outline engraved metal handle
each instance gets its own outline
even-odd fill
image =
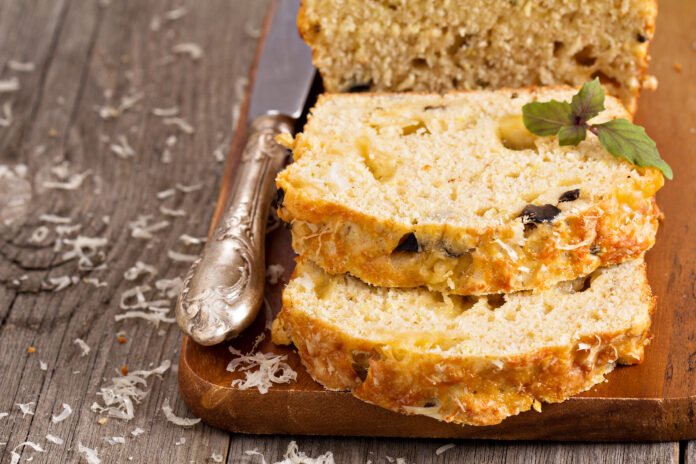
[[[206,245],[199,259],[193,263],[185,280],[176,308],[176,319],[181,329],[198,343],[204,345],[213,345],[237,336],[253,322],[263,302],[264,283],[265,279],[264,248],[265,228],[271,199],[274,192],[274,178],[285,162],[288,151],[275,142],[274,137],[282,132],[293,133],[294,119],[281,115],[265,115],[255,119],[235,177],[235,185],[227,203],[225,211],[213,235]]]

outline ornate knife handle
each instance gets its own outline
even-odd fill
[[[206,245],[200,257],[193,264],[185,280],[176,308],[176,319],[181,329],[198,343],[204,345],[213,345],[237,336],[253,322],[263,302],[265,271],[264,243],[266,222],[273,193],[275,176],[284,164],[288,151],[275,142],[274,137],[283,132],[292,133],[295,120],[283,115],[265,115],[257,118],[252,122],[250,134],[234,179],[234,189],[230,195],[225,211],[213,235]]]

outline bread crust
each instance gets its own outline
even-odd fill
[[[663,178],[657,170],[648,168],[647,175],[631,184],[619,185],[611,195],[583,210],[569,209],[551,223],[538,224],[521,243],[518,231],[521,220],[516,218],[498,227],[481,229],[432,224],[412,225],[366,215],[339,204],[315,198],[308,198],[301,190],[293,188],[283,172],[277,178],[277,187],[284,190],[284,200],[278,211],[279,218],[291,224],[293,247],[297,253],[313,261],[331,274],[349,273],[370,284],[389,287],[411,287],[424,286],[440,292],[467,295],[498,293],[547,288],[558,282],[589,274],[599,267],[621,263],[639,256],[654,245],[660,213],[653,194],[663,185]],[[410,233],[416,234],[420,252],[394,252],[402,239]]]
[[[595,334],[572,340],[567,346],[548,346],[535,351],[499,358],[471,356],[455,357],[438,354],[415,353],[406,348],[378,345],[369,340],[348,335],[338,327],[316,317],[296,306],[297,302],[284,295],[283,308],[273,327],[273,342],[286,344],[292,342],[297,348],[303,364],[314,379],[330,390],[349,390],[359,399],[399,413],[427,415],[442,421],[472,425],[495,425],[508,417],[531,409],[535,401],[551,403],[560,402],[605,380],[604,376],[617,364],[634,364],[642,362],[651,318],[635,322],[632,328]],[[647,305],[651,315],[655,306],[655,300],[645,278],[640,299]],[[646,272],[644,263],[641,272]]]

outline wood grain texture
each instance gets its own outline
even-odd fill
[[[0,105],[11,100],[14,116],[11,126],[0,129],[0,165],[25,164],[32,198],[25,213],[12,225],[0,227],[0,412],[11,413],[0,424],[0,462],[10,462],[9,451],[25,439],[40,443],[48,452],[43,454],[24,449],[22,459],[34,456],[34,462],[78,462],[77,443],[97,449],[104,462],[153,462],[153,451],[157,462],[203,462],[214,453],[228,454],[229,435],[202,425],[187,431],[166,422],[160,409],[166,397],[179,415],[190,415],[177,398],[176,371],[149,380],[149,396],[136,407],[136,418],[128,423],[111,418],[105,426],[97,423],[99,416],[89,410],[100,387],[108,384],[124,364],[132,370],[148,369],[169,358],[175,366],[180,337],[176,324],[160,325],[159,330],[143,320],[116,322],[121,292],[143,281],[125,282],[123,272],[139,260],[159,268],[161,277],[181,276],[189,265],[170,261],[167,249],[196,254],[198,247],[186,247],[177,240],[182,233],[205,237],[222,169],[212,153],[231,133],[232,108],[238,98],[234,82],[247,74],[257,42],[245,26],[259,27],[266,5],[256,0],[172,1],[167,0],[98,2],[49,0],[32,2],[0,1],[0,80],[15,76],[20,80],[20,91],[0,95]],[[81,235],[108,238],[105,270],[79,274],[75,261],[65,262],[53,249],[55,233],[39,244],[29,242],[43,212],[67,216],[82,224]],[[159,206],[188,211],[187,217],[167,217],[172,224],[150,241],[132,239],[128,223],[141,214],[152,214],[156,220],[163,219]],[[64,160],[69,161],[71,173],[93,172],[76,191],[47,190],[42,184],[53,177],[49,169]],[[41,291],[41,281],[63,275],[93,276],[108,283],[99,289],[82,282],[59,292]],[[183,133],[151,113],[153,107],[174,107],[196,130],[191,136]],[[95,109],[104,105],[118,106],[122,97],[142,93],[141,101],[117,118],[102,120]],[[173,45],[189,41],[200,45],[205,53],[198,62],[185,55],[172,55]],[[124,134],[137,155],[130,159],[118,159],[108,146]],[[201,184],[200,190],[159,201],[155,194],[178,184]],[[167,137],[177,136],[170,165],[160,162]],[[64,402],[75,410],[64,422],[52,424],[50,416],[61,411]],[[11,70],[8,61],[35,62],[36,70],[24,73]],[[164,13],[183,5],[189,12],[177,21],[166,21]],[[36,415],[23,417],[15,403],[36,402]],[[82,337],[92,349],[88,356],[82,356],[73,339]],[[111,446],[103,438],[125,435],[128,444]],[[63,447],[46,443],[46,432],[65,439]],[[161,29],[153,32],[149,24],[155,15],[161,18]],[[146,434],[134,439],[129,434],[136,426],[144,429]],[[122,330],[129,341],[120,345],[115,337]],[[49,365],[46,372],[39,369],[40,359]],[[180,437],[186,438],[185,445],[173,446]],[[28,346],[35,346],[36,353],[27,354]],[[12,282],[26,274],[19,286]],[[109,225],[101,218],[109,215]]]
[[[618,368],[608,376],[609,381],[563,403],[544,406],[542,415],[532,411],[508,419],[498,426],[478,427],[450,425],[422,416],[407,416],[389,412],[357,400],[348,393],[326,391],[303,370],[293,349],[273,346],[267,339],[260,346],[260,350],[286,354],[290,365],[299,372],[297,382],[277,386],[264,396],[252,391],[241,391],[229,385],[242,374],[227,372],[225,368],[232,356],[224,346],[202,348],[185,339],[182,348],[180,379],[182,396],[195,413],[216,426],[247,433],[291,433],[317,435],[364,435],[513,439],[584,440],[646,440],[663,441],[696,438],[696,326],[692,311],[696,304],[696,249],[683,242],[696,227],[696,183],[690,181],[696,174],[696,145],[684,142],[696,136],[696,63],[692,45],[693,23],[696,18],[696,8],[687,2],[667,0],[660,3],[657,31],[651,51],[654,57],[650,70],[661,82],[656,93],[645,92],[636,118],[655,139],[663,156],[674,167],[676,180],[668,183],[657,197],[666,217],[658,235],[657,245],[648,254],[649,277],[659,301],[652,328],[653,340],[646,352],[646,361],[639,366]],[[284,264],[288,279],[292,266],[289,232],[279,229],[268,236],[268,262]],[[265,326],[261,320],[233,344],[244,351]],[[279,310],[281,284],[268,289],[267,296],[275,313]],[[219,204],[226,198],[223,190]]]
[[[0,412],[10,412],[0,426],[0,462],[10,462],[9,450],[24,440],[37,441],[48,453],[22,452],[22,463],[32,457],[34,463],[82,463],[76,450],[78,442],[98,450],[103,463],[210,462],[214,452],[230,463],[261,462],[243,453],[254,447],[267,454],[269,463],[281,457],[292,437],[234,436],[202,424],[186,430],[165,422],[160,407],[166,396],[179,416],[191,415],[177,398],[176,372],[148,380],[150,395],[136,407],[135,419],[129,423],[113,419],[100,426],[89,405],[100,399],[96,394],[125,363],[131,370],[154,367],[166,359],[175,360],[181,337],[176,326],[163,324],[157,330],[144,321],[114,322],[122,291],[135,285],[123,280],[123,273],[138,260],[157,266],[161,278],[182,275],[187,268],[166,258],[168,248],[195,254],[197,248],[185,248],[177,241],[182,232],[201,237],[207,231],[222,173],[221,165],[213,160],[212,151],[221,144],[229,145],[231,110],[236,101],[235,80],[246,75],[257,43],[244,30],[248,22],[253,30],[260,25],[267,2],[256,0],[178,0],[113,0],[109,7],[100,7],[98,1],[42,0],[27,2],[4,0],[0,2],[0,79],[17,76],[22,87],[18,93],[0,94],[0,105],[11,100],[14,114],[12,126],[0,129],[0,166],[27,165],[28,176],[18,188],[29,188],[33,198],[12,226],[0,225]],[[301,450],[316,455],[332,449],[337,463],[373,461],[386,464],[387,456],[407,458],[407,462],[509,462],[634,463],[677,462],[677,444],[523,444],[459,441],[457,447],[436,458],[433,451],[448,441],[339,438],[297,438]],[[41,282],[50,276],[78,275],[75,261],[66,262],[53,249],[54,233],[39,245],[29,242],[43,212],[71,217],[83,225],[82,235],[108,237],[106,269],[83,274],[107,282],[107,287],[96,288],[82,282],[59,292],[41,291]],[[172,226],[156,234],[157,241],[148,242],[131,239],[127,223],[143,213],[161,217],[155,194],[178,183],[191,184],[203,182],[202,190],[166,199],[162,204],[189,212],[186,218],[169,218]],[[94,171],[78,191],[46,190],[42,184],[59,161],[69,159],[71,172]],[[117,102],[132,91],[144,91],[142,102],[118,118],[105,121],[98,117],[94,107]],[[154,106],[164,108],[179,105],[180,115],[197,129],[191,137],[181,134],[149,113]],[[137,155],[131,160],[118,160],[99,137],[126,134]],[[183,55],[168,64],[172,44],[191,41],[202,45],[205,57],[195,63]],[[190,11],[182,19],[167,23],[155,34],[150,29],[150,20],[182,5]],[[178,136],[171,165],[159,162],[168,135]],[[37,64],[34,72],[20,73],[8,69],[10,59]],[[50,416],[60,412],[64,401],[75,410],[63,423],[52,424]],[[36,402],[36,415],[23,417],[14,403]],[[73,340],[80,336],[91,346],[91,352],[83,358]],[[63,446],[48,444],[44,438],[47,431],[66,440]],[[270,247],[287,247],[286,236],[270,236]],[[105,437],[126,436],[126,445],[107,445]],[[145,434],[133,439],[128,434],[136,427],[143,427]],[[121,330],[129,341],[122,345],[115,340]],[[40,359],[49,365],[46,372],[39,369]],[[36,353],[27,354],[28,346],[36,347]],[[180,446],[173,445],[183,437],[187,440]],[[0,198],[6,185],[0,180]],[[114,93],[110,101],[103,94]]]
[[[405,463],[430,464],[459,463],[494,464],[538,464],[553,463],[576,464],[658,464],[679,463],[679,443],[643,444],[622,445],[618,444],[565,444],[543,443],[504,443],[489,441],[481,442],[411,439],[407,441],[394,439],[362,438],[321,438],[293,437],[301,451],[314,458],[329,451],[333,452],[337,463],[360,463],[387,464],[395,462],[396,458],[403,458]],[[245,451],[255,449],[264,454],[268,462],[282,459],[287,447],[286,443],[277,439],[260,442],[257,437],[239,437],[231,443],[230,461],[241,464],[261,464],[260,458],[247,455]],[[450,443],[456,445],[437,456],[436,451],[441,447]]]

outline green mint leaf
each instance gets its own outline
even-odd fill
[[[572,125],[573,121],[571,106],[568,102],[561,102],[552,100],[548,102],[534,102],[526,104],[522,107],[524,125],[531,133],[541,136],[549,136],[556,135],[563,126]]]
[[[579,92],[572,97],[571,106],[572,112],[575,119],[575,124],[583,124],[592,118],[596,116],[605,109],[604,103],[605,97],[605,93],[600,84],[599,78],[596,78],[592,81],[584,84]]]
[[[655,143],[646,133],[644,128],[633,124],[625,119],[615,119],[605,123],[592,126],[604,148],[616,157],[623,158],[637,166],[648,166],[658,168],[670,181],[673,177],[672,169],[660,156]]]
[[[571,145],[575,146],[577,145],[586,138],[586,125],[568,125],[561,128],[558,133],[559,144],[562,146],[566,146]]]

